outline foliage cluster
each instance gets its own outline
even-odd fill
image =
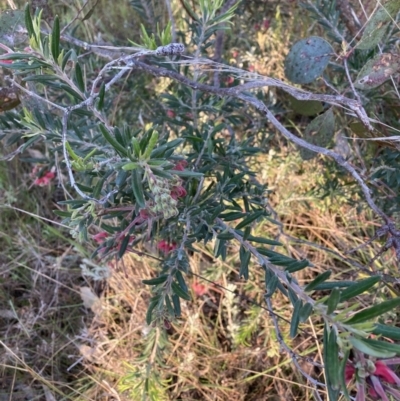
[[[232,246],[239,247],[240,278],[248,281],[252,274],[250,267],[261,270],[265,278],[264,304],[272,319],[279,345],[287,351],[296,367],[309,381],[316,399],[321,399],[321,388],[335,401],[342,395],[350,401],[348,383],[354,376],[358,400],[365,399],[367,392],[387,400],[387,393],[400,400],[399,379],[388,366],[398,362],[400,329],[388,323],[386,316],[400,304],[395,277],[373,267],[377,256],[363,264],[341,255],[342,262],[367,276],[361,280],[330,280],[332,273],[329,269],[302,283],[299,278],[304,269],[314,267],[307,258],[297,258],[284,250],[281,240],[254,231],[259,223],[283,231],[269,199],[270,191],[257,175],[253,165],[258,153],[270,151],[284,137],[286,146],[295,144],[305,162],[322,155],[335,162],[335,167],[325,162],[328,186],[336,182],[336,192],[352,189],[350,202],[360,202],[382,220],[374,238],[386,237],[382,251],[392,249],[400,259],[400,233],[396,227],[399,182],[396,134],[398,130],[396,74],[400,68],[396,45],[398,0],[381,1],[368,15],[350,19],[346,10],[352,5],[345,1],[303,1],[303,15],[316,20],[315,33],[293,44],[285,60],[284,71],[288,82],[259,74],[248,66],[224,61],[224,44],[236,41],[228,33],[240,16],[249,12],[247,2],[215,0],[181,1],[183,14],[176,20],[169,1],[164,2],[171,21],[165,25],[153,4],[135,0],[130,3],[142,20],[141,39],[133,38],[129,47],[88,43],[68,34],[57,15],[51,21],[42,21],[42,10],[8,10],[1,15],[0,47],[4,52],[0,59],[4,74],[0,138],[6,147],[17,146],[9,157],[30,152],[26,160],[35,166],[36,185],[46,185],[56,174],[64,194],[55,213],[69,229],[72,237],[84,243],[93,240],[99,245],[91,258],[121,260],[127,253],[148,254],[159,261],[150,278],[141,281],[152,288],[146,318],[149,330],[137,375],[138,388],[128,389],[136,398],[140,392],[156,400],[160,383],[156,367],[164,364],[167,331],[183,314],[183,302],[192,301],[186,278],[192,273],[190,261],[199,244],[213,244],[214,257],[225,261]],[[295,339],[303,323],[310,319],[323,324],[323,358],[325,365],[325,383],[313,378],[301,368],[296,354],[281,334],[273,303],[277,297],[286,297],[293,307],[289,336]],[[354,138],[355,157],[334,146],[337,131],[344,130]],[[382,302],[361,308],[359,296],[378,289],[386,297]],[[82,17],[82,22],[90,18],[95,6]],[[156,256],[150,243],[157,243],[159,251]]]

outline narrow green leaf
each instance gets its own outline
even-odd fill
[[[395,298],[373,306],[355,314],[355,315],[345,322],[347,324],[352,324],[361,323],[375,318],[382,315],[387,312],[395,308],[400,305],[400,297]]]
[[[232,240],[234,237],[234,235],[226,230],[222,232],[217,235],[218,240],[219,239],[228,240]]]
[[[240,229],[248,225],[260,217],[265,214],[265,211],[261,210],[263,211],[258,211],[253,213],[246,218],[235,227],[235,231],[236,230]]]
[[[196,14],[192,8],[186,0],[182,0],[184,5],[185,11],[189,14],[190,18],[197,22],[197,23],[202,24],[199,17]],[[204,14],[203,17],[204,18],[205,18]]]
[[[302,259],[304,260],[297,261],[293,261],[286,264],[285,272],[286,271],[292,273],[303,269],[309,266],[310,264],[310,262],[306,259]],[[272,260],[271,263],[273,263]]]
[[[189,290],[182,274],[180,270],[176,271],[175,276],[177,278],[179,286],[180,286],[185,293],[189,293]]]
[[[99,127],[102,134],[106,140],[106,141],[110,143],[115,150],[120,154],[124,156],[128,156],[128,152],[126,148],[119,143],[110,133],[103,124],[99,124]]]
[[[72,96],[80,101],[82,101],[84,100],[82,96],[68,85],[62,82],[60,82],[59,84],[58,82],[58,87],[66,92]]]
[[[248,280],[249,272],[249,264],[251,256],[251,253],[248,251],[242,246],[240,248],[240,269],[239,276],[245,278],[243,279]]]
[[[100,88],[98,96],[98,100],[97,109],[101,111],[102,110],[104,106],[105,92],[105,82],[103,81]]]
[[[142,283],[146,285],[150,285],[152,286],[164,283],[168,278],[170,276],[165,274],[166,275],[161,275],[155,278],[150,279],[146,279],[142,280]]]
[[[152,150],[151,154],[150,155],[150,160],[159,158],[168,159],[168,158],[171,154],[166,156],[168,148],[166,144],[159,146]],[[140,148],[139,141],[134,137],[131,139],[135,138],[138,144],[139,148],[139,152],[137,157],[141,156],[140,155]],[[168,150],[173,152],[172,153],[175,151],[173,149]],[[172,162],[171,165],[172,166],[173,166]],[[135,150],[134,146],[133,149]]]
[[[246,213],[240,212],[229,212],[221,214],[218,216],[226,222],[236,220],[245,216],[246,216]]]
[[[353,284],[344,290],[343,290],[340,298],[340,302],[344,302],[345,301],[361,294],[373,287],[373,286],[381,280],[381,276],[376,275],[378,276],[373,276],[366,279]]]
[[[358,350],[368,355],[378,358],[390,358],[395,356],[397,352],[391,351],[383,350],[369,344],[362,338],[357,338],[353,336],[352,335],[349,339],[350,343]]]
[[[354,284],[354,282],[352,281],[339,281],[335,282],[325,282],[320,284],[316,287],[313,289],[316,291],[326,290],[330,290],[334,288],[345,288],[350,286]]]
[[[99,1],[96,1],[92,8],[88,11],[82,19],[82,22],[88,20],[92,15],[98,2]]]
[[[67,63],[72,55],[73,51],[71,48],[64,56],[62,61],[61,66],[62,71],[64,71]]]
[[[288,288],[288,296],[293,306],[295,306],[298,299],[297,294],[290,288]]]
[[[60,38],[60,27],[59,18],[57,14],[54,20],[52,32],[51,37],[51,50],[53,58],[56,62],[57,62],[60,52],[59,46]]]
[[[34,59],[35,61],[37,60],[32,54],[20,53],[5,53],[7,54],[2,54],[0,57],[0,61],[3,60],[25,60]]]
[[[133,152],[135,157],[139,158],[141,153],[140,144],[138,140],[134,135],[131,139],[131,143],[132,149]]]
[[[26,3],[25,10],[25,23],[28,33],[29,37],[33,37],[32,36],[35,38],[36,42],[38,41],[35,33],[31,16],[30,12],[30,8],[29,3]]]
[[[113,170],[110,169],[98,180],[93,190],[93,197],[97,199],[100,196],[101,190],[102,189],[105,182],[112,173],[113,175]]]
[[[28,82],[36,82],[47,83],[50,81],[55,81],[59,79],[56,75],[44,74],[40,75],[36,75],[28,76],[23,78],[23,81]]]
[[[173,173],[175,175],[182,177],[196,177],[200,178],[204,176],[204,174],[203,173],[187,170],[181,170],[183,171],[176,170],[172,170],[171,173]]]
[[[332,381],[330,375],[329,363],[331,363],[331,358],[335,357],[329,349],[329,338],[330,330],[329,326],[325,323],[324,327],[323,344],[324,344],[323,351],[323,357],[325,369],[326,382],[327,386],[328,396],[329,401],[337,401],[339,397],[339,390],[334,390],[332,387]]]
[[[214,251],[214,257],[216,258],[221,255],[221,249],[225,244],[225,240],[217,238],[215,242]]]
[[[373,347],[379,350],[381,350],[389,352],[395,352],[398,356],[400,353],[400,344],[398,344],[370,339],[363,339],[364,342]]]
[[[72,212],[57,210],[53,210],[53,213],[58,216],[66,218],[71,217],[72,213]]]
[[[175,315],[176,317],[180,317],[181,316],[181,312],[180,299],[176,294],[173,294],[172,297],[172,299],[174,307]]]
[[[166,143],[166,145],[168,149],[171,148],[175,149],[185,141],[185,139],[183,138],[179,138],[175,139]]]
[[[153,318],[152,319],[152,314],[158,303],[160,299],[160,295],[157,295],[151,299],[149,305],[146,315],[146,322],[149,326],[152,322]]]
[[[125,253],[128,246],[129,242],[131,238],[129,235],[126,235],[122,241],[119,248],[118,253],[118,258],[121,259]]]
[[[302,308],[303,304],[301,300],[299,298],[295,303],[291,321],[290,330],[290,334],[291,338],[292,338],[296,337],[299,323],[300,323],[300,312]]]
[[[327,348],[327,359],[325,362],[325,367],[327,371],[327,375],[330,377],[329,383],[330,387],[334,390],[339,390],[340,382],[339,373],[339,348],[337,342],[337,337],[336,332],[333,327],[330,331],[328,341]]]
[[[262,237],[258,237],[250,235],[249,235],[247,239],[248,241],[265,244],[275,246],[282,246],[282,244],[281,242],[270,239],[269,239]]]
[[[339,376],[341,391],[342,391],[344,396],[347,401],[351,401],[350,396],[347,389],[347,384],[345,378],[345,372],[346,368],[349,358],[350,354],[350,350],[349,349],[344,352],[344,356],[340,362],[340,369]]]
[[[132,171],[132,190],[136,200],[140,208],[145,209],[146,205],[144,197],[144,192],[142,184],[142,173],[140,169],[135,169],[137,170]]]
[[[307,302],[301,309],[300,312],[300,322],[302,323],[306,321],[309,317],[311,314],[313,310],[313,305]]]
[[[145,149],[144,149],[141,157],[146,160],[149,159],[151,153],[155,147],[157,143],[159,138],[159,134],[158,131],[154,130],[153,130],[151,134],[150,138]]]
[[[331,270],[328,270],[323,273],[318,275],[313,281],[306,286],[304,290],[307,292],[309,292],[315,289],[318,285],[327,280],[330,276],[332,272]]]
[[[274,293],[279,284],[279,280],[277,276],[274,276],[268,281],[266,291],[267,289],[265,296],[267,297],[271,297]]]
[[[279,253],[266,248],[262,248],[258,247],[256,249],[260,254],[268,257],[269,258],[280,257],[284,256]],[[293,259],[285,257],[288,259],[292,261],[293,261]]]
[[[278,285],[279,281],[278,277],[269,269],[265,267],[265,278],[266,292],[265,296],[269,298],[273,295]]]
[[[134,170],[140,167],[140,164],[137,162],[130,162],[126,164],[121,167],[124,171],[129,171]]]
[[[173,291],[177,295],[181,298],[185,300],[186,300],[190,301],[191,299],[190,295],[183,290],[176,282],[172,282],[171,286]]]
[[[174,307],[173,309],[172,303],[168,294],[166,294],[165,298],[165,302],[167,309],[169,315],[173,317],[175,316]]]
[[[169,173],[163,169],[160,169],[156,167],[151,167],[152,172],[156,175],[160,177],[165,178],[169,180],[172,180],[174,178],[172,174]]]
[[[393,340],[400,340],[400,328],[398,327],[385,325],[383,324],[377,323],[374,328],[372,332],[373,334],[377,335],[381,335],[385,337],[389,338]]]
[[[81,92],[85,92],[85,85],[83,77],[82,69],[81,68],[80,63],[76,63],[75,68],[75,78],[77,85]]]
[[[338,288],[334,288],[331,293],[327,301],[326,300],[327,308],[327,313],[328,315],[333,313],[336,309],[340,299],[340,291]]]

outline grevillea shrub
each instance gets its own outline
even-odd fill
[[[391,0],[379,3],[362,25],[346,11],[347,2],[303,1],[304,15],[317,21],[325,30],[294,42],[284,65],[287,82],[256,73],[253,63],[244,67],[223,61],[224,48],[224,33],[237,29],[235,22],[252,10],[246,1],[200,0],[194,7],[182,0],[185,16],[178,24],[173,19],[165,26],[142,25],[142,43],[118,47],[88,43],[66,33],[57,16],[53,19],[49,31],[40,10],[6,11],[1,18],[0,46],[4,54],[0,56],[8,102],[3,95],[0,137],[7,146],[17,146],[9,158],[28,150],[45,148],[49,158],[31,158],[33,184],[47,186],[56,176],[66,195],[55,212],[69,228],[72,236],[82,242],[92,241],[98,246],[92,258],[122,258],[126,252],[141,252],[143,244],[154,243],[153,250],[160,262],[152,278],[143,278],[143,284],[152,287],[147,316],[149,346],[143,353],[147,368],[137,374],[143,376],[144,392],[151,393],[152,368],[156,362],[162,363],[166,332],[181,314],[181,303],[192,301],[186,278],[190,273],[190,255],[196,251],[194,244],[214,244],[214,257],[225,259],[232,242],[239,246],[240,277],[249,280],[249,265],[265,271],[265,307],[271,314],[280,344],[315,389],[315,399],[321,399],[318,389],[323,388],[334,401],[342,395],[349,400],[348,384],[355,380],[358,400],[365,399],[366,394],[384,399],[387,393],[399,400],[398,378],[388,366],[398,362],[400,329],[385,322],[384,315],[400,305],[400,298],[387,291],[387,299],[379,304],[359,306],[355,298],[372,290],[384,288],[396,279],[338,254],[346,263],[365,273],[365,278],[354,282],[330,279],[331,271],[324,271],[308,283],[299,285],[296,273],[311,266],[307,259],[297,259],[287,254],[277,239],[254,235],[254,225],[262,221],[281,229],[269,204],[268,189],[252,169],[256,155],[266,151],[272,138],[278,137],[296,146],[305,162],[321,155],[336,168],[330,167],[330,183],[344,179],[361,200],[362,208],[370,208],[381,223],[375,235],[386,240],[383,250],[391,249],[400,257],[400,234],[393,219],[398,207],[398,151],[392,136],[398,129],[397,111],[399,98],[395,84],[400,67],[399,56],[395,51],[395,19],[400,7],[400,1]],[[296,337],[300,324],[310,318],[324,323],[322,340],[326,383],[320,383],[302,371],[295,354],[283,340],[275,314],[272,295],[277,293],[289,299],[293,307],[289,336]],[[339,126],[392,146],[365,160],[367,172],[361,172],[357,161],[348,161],[345,154],[334,149],[334,137]],[[275,88],[292,110],[307,117],[309,125],[299,124],[299,132],[291,131],[275,95],[262,91],[266,87]],[[386,188],[395,188],[393,198],[383,197],[374,179],[380,179]],[[192,289],[195,296],[207,293],[207,286],[197,281]],[[262,19],[255,24],[258,31],[268,31],[271,21]],[[128,93],[121,107],[114,100],[124,91]],[[141,15],[150,15],[135,1],[131,3]],[[234,59],[239,57],[238,50],[227,49]],[[378,132],[383,126],[386,131],[384,138]]]

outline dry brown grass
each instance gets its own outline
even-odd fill
[[[199,251],[191,259],[191,270],[216,284],[203,281],[207,289],[207,294],[198,296],[192,291],[193,301],[184,304],[182,318],[174,323],[168,335],[169,346],[165,353],[165,368],[161,369],[162,377],[170,382],[164,399],[177,400],[298,400],[312,400],[311,390],[304,379],[294,368],[290,357],[280,349],[272,323],[266,311],[249,300],[263,304],[264,274],[258,265],[252,265],[250,282],[244,283],[238,279],[238,249],[233,246],[226,261],[214,260],[211,249],[198,246]],[[150,295],[147,288],[141,284],[141,279],[150,277],[156,266],[153,260],[131,254],[124,257],[123,264],[113,269],[113,273],[101,297],[102,309],[95,319],[88,333],[93,342],[86,364],[93,372],[98,381],[105,380],[122,399],[130,399],[130,391],[119,391],[136,383],[132,374],[144,364],[136,363],[146,342],[146,334],[149,329],[144,323],[147,301]],[[368,215],[356,213],[355,209],[345,205],[345,198],[334,204],[328,200],[319,200],[308,195],[306,204],[301,194],[315,178],[315,162],[303,165],[303,169],[293,177],[293,168],[289,168],[293,182],[298,182],[298,199],[290,199],[290,210],[284,201],[277,210],[286,234],[335,251],[336,256],[305,243],[297,243],[284,235],[280,237],[286,252],[292,256],[309,258],[315,267],[297,273],[297,279],[301,283],[328,269],[333,270],[333,278],[353,280],[365,276],[340,258],[348,250],[363,243],[370,235],[371,223]],[[317,318],[302,325],[300,335],[293,340],[289,338],[289,324],[280,320],[281,329],[285,339],[299,355],[306,356],[315,362],[321,363],[321,350],[315,338],[321,338],[322,327]],[[263,173],[269,181],[274,179],[276,200],[285,195],[287,175],[280,170],[284,165],[272,164],[268,170],[268,160],[264,159]],[[272,299],[277,313],[284,318],[290,319],[292,307],[288,301],[277,295]],[[357,252],[354,259],[367,263],[379,249],[379,244],[373,244]],[[375,269],[388,272],[394,264],[393,255],[387,254],[375,265]],[[271,224],[264,224],[257,228],[258,234],[276,237],[278,230]],[[303,369],[315,377],[323,379],[321,370],[300,359]],[[90,394],[90,398],[99,399],[99,394],[109,391],[96,386]],[[299,162],[296,156],[286,157],[289,166]],[[189,281],[192,285],[200,279],[192,277]],[[236,292],[236,296],[220,286]]]
[[[2,256],[0,292],[0,333],[3,352],[1,359],[3,397],[17,400],[27,396],[48,401],[51,393],[56,399],[87,400],[133,400],[130,389],[138,382],[134,375],[144,365],[138,361],[146,342],[149,329],[144,322],[150,291],[140,280],[150,277],[157,268],[158,261],[128,253],[119,265],[113,267],[111,277],[106,281],[97,281],[83,275],[80,266],[85,255],[65,243],[69,240],[61,232],[43,225],[38,219],[12,209],[6,209],[1,216],[3,231],[1,241],[8,253]],[[184,303],[182,318],[174,323],[168,335],[169,345],[164,354],[166,368],[159,369],[163,379],[168,380],[163,400],[272,400],[277,399],[308,400],[312,398],[310,387],[294,368],[290,357],[280,350],[272,323],[266,311],[252,302],[263,305],[264,273],[258,265],[252,265],[248,283],[238,280],[238,249],[233,245],[225,262],[214,259],[211,247],[199,247],[191,259],[191,270],[214,283],[191,276],[189,284],[202,283],[208,291],[201,296],[192,291],[193,301]],[[371,234],[371,217],[346,205],[346,199],[318,199],[309,192],[310,185],[318,181],[318,160],[301,165],[297,153],[283,151],[272,158],[267,155],[259,160],[262,170],[258,178],[271,184],[271,202],[275,207],[285,234],[278,237],[284,245],[283,250],[294,257],[308,257],[315,267],[299,272],[296,276],[300,283],[314,277],[316,273],[332,268],[334,278],[353,279],[362,277],[361,273],[340,259],[346,251],[363,243]],[[316,320],[302,324],[299,336],[290,340],[288,323],[280,319],[281,329],[285,339],[297,353],[320,363],[321,355],[318,343],[314,338],[321,335],[320,321]],[[291,315],[291,304],[276,294],[273,299],[276,313],[288,320]],[[379,244],[375,243],[356,252],[355,257],[359,262],[368,262],[379,249]],[[376,270],[390,272],[395,266],[393,256],[388,252],[373,266]],[[255,228],[255,233],[277,238],[279,231],[278,227],[268,222]],[[38,207],[27,201],[28,193],[25,185],[20,184],[15,207]],[[318,378],[323,373],[305,361],[301,361],[303,369]],[[89,291],[89,303],[82,307],[82,287]],[[49,207],[49,196],[42,193],[41,208]],[[339,255],[333,255],[317,246],[334,250]],[[4,188],[1,195],[4,199],[10,196]],[[307,241],[302,244],[291,237]],[[18,171],[20,177],[27,173]]]

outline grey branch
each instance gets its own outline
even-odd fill
[[[335,160],[337,164],[344,168],[349,173],[350,173],[360,186],[367,202],[371,209],[378,215],[388,224],[390,221],[389,217],[378,207],[373,199],[369,188],[355,168],[340,155],[333,151],[322,147],[311,144],[293,134],[282,125],[264,103],[255,97],[243,93],[244,90],[270,85],[272,81],[277,81],[268,78],[264,81],[251,82],[231,88],[218,88],[196,82],[176,72],[160,67],[156,67],[145,63],[141,61],[134,60],[131,64],[132,68],[144,71],[158,77],[167,77],[179,82],[194,89],[214,94],[221,97],[229,96],[240,99],[247,103],[252,105],[258,110],[263,113],[285,138],[296,144],[313,152],[325,155]],[[366,121],[368,121],[368,117],[360,104],[356,101],[343,96],[319,95],[318,100],[324,99],[327,103],[346,106],[366,117]],[[302,98],[302,92],[290,91],[298,98]],[[309,94],[304,92],[304,97],[308,97],[307,100],[315,98]]]

